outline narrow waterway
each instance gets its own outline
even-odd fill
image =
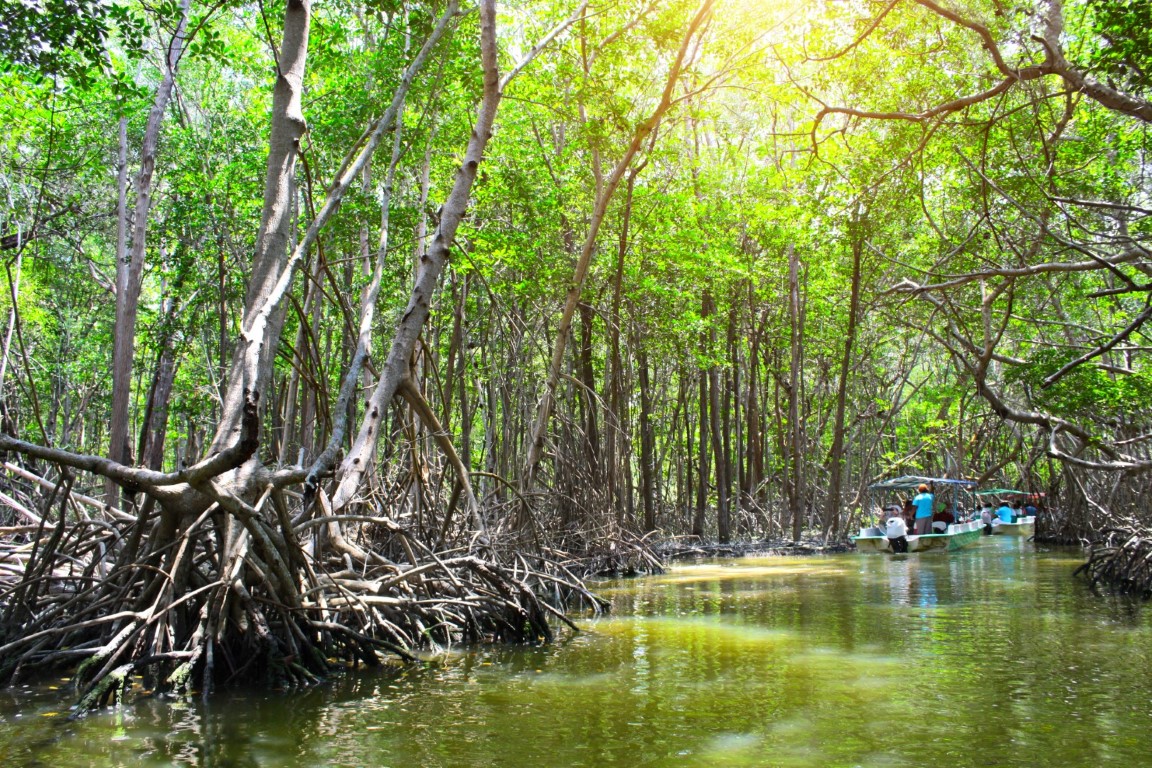
[[[1152,764],[1152,613],[1129,601],[1092,597],[1072,575],[1079,553],[1046,549],[1018,539],[994,536],[965,551],[900,557],[849,555],[799,559],[751,559],[676,567],[664,576],[601,585],[615,607],[610,617],[582,622],[587,631],[549,647],[456,653],[420,668],[357,677],[307,692],[234,694],[209,703],[151,700],[69,722],[61,704],[65,687],[0,691],[0,766],[13,766],[422,766],[533,766],[821,766],[1138,766]]]

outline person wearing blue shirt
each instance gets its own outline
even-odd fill
[[[915,534],[920,535],[930,533],[933,514],[934,495],[930,492],[928,484],[920,484],[918,488],[918,494],[911,500],[916,509],[915,518]]]
[[[996,513],[1002,523],[1013,523],[1013,511],[1008,502],[1004,501],[997,510]]]

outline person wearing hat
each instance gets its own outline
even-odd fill
[[[918,494],[912,499],[912,503],[915,507],[915,534],[920,535],[930,533],[933,515],[934,497],[928,485],[923,483],[918,486]]]

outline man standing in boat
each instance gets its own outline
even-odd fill
[[[911,500],[916,509],[915,516],[915,534],[920,535],[931,533],[931,525],[933,516],[934,496],[928,484],[921,483],[918,487],[918,494]]]

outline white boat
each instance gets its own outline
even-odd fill
[[[986,498],[993,497],[999,499],[1000,509],[1004,506],[1012,507],[1014,501],[1018,509],[1021,502],[1025,502],[1035,507],[1034,503],[1039,502],[1045,498],[1045,493],[1032,493],[1025,491],[1007,488],[995,488],[977,492],[977,496]],[[1005,522],[994,512],[991,533],[995,535],[1004,535],[1019,536],[1027,538],[1035,535],[1035,515],[1015,516],[1014,522]]]
[[[932,478],[916,476],[904,476],[869,486],[869,507],[874,495],[888,496],[901,495],[909,497],[923,484],[933,487],[937,502],[942,502],[944,511],[950,511],[952,522],[948,522],[944,531],[925,534],[908,534],[897,539],[907,543],[907,552],[920,552],[936,550],[948,551],[959,549],[977,542],[983,534],[983,523],[979,520],[964,520],[965,512],[975,509],[976,481],[945,478]],[[859,535],[850,537],[859,552],[894,552],[893,542],[884,526],[861,527]],[[882,507],[886,512],[891,507]],[[898,545],[899,551],[906,551]]]
[[[1008,535],[1015,536],[1030,537],[1035,534],[1035,516],[1025,516],[1017,518],[1015,522],[1005,522],[998,518],[994,518],[992,522],[992,535]]]
[[[946,532],[917,535],[907,535],[908,553],[933,550],[956,550],[979,541],[983,533],[983,524],[978,520],[948,525]],[[875,526],[862,528],[859,535],[852,538],[859,552],[893,552],[892,545],[884,530]]]

